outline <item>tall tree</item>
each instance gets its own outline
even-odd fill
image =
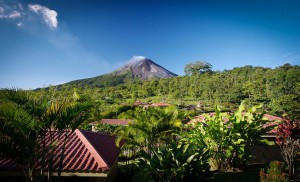
[[[190,75],[196,75],[201,74],[207,72],[212,72],[211,67],[212,69],[212,65],[211,64],[204,61],[197,61],[193,63],[186,64],[184,70],[185,74]]]

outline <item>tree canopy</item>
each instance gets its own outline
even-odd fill
[[[212,72],[212,65],[210,63],[203,61],[195,61],[197,62],[190,63],[185,65],[184,71],[186,75],[195,75],[207,72]]]

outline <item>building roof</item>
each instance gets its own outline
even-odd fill
[[[136,106],[141,106],[148,105],[148,103],[140,101],[141,100],[138,100],[131,105]]]
[[[277,120],[281,121],[282,119],[282,118],[275,116],[270,115],[268,114],[264,114],[264,118],[270,121],[271,122],[269,122],[262,127],[265,127],[274,126],[278,124],[279,123],[274,121]],[[193,124],[197,122],[205,122],[206,119],[204,115],[199,115],[197,116],[196,116],[187,123],[189,124]],[[206,113],[210,116],[216,115],[215,114],[215,112],[209,112],[211,113]],[[224,122],[227,122],[228,120],[228,118],[224,118],[226,117],[223,118]]]
[[[99,121],[96,121],[89,124],[91,125],[95,125],[99,123],[107,124],[116,125],[128,125],[130,121],[131,123],[132,121],[133,120],[123,119],[103,119]]]
[[[63,163],[63,171],[94,172],[101,172],[109,170],[113,165],[118,158],[120,150],[115,144],[115,137],[107,134],[98,133],[80,130],[76,129],[75,132],[71,133],[66,142]],[[57,142],[57,146],[54,153],[53,162],[53,167],[54,171],[58,170],[60,159],[61,151],[65,137],[65,132],[54,132],[54,138]],[[0,170],[7,169],[20,169],[20,165],[15,161],[11,159],[0,157]],[[50,144],[49,136],[50,136],[48,131],[46,138],[46,145]],[[35,167],[37,169],[41,169],[41,161],[38,161]]]
[[[171,105],[167,103],[153,103],[149,106],[153,106],[156,107],[154,106],[159,107],[167,107]]]
[[[139,100],[138,100],[131,105],[133,106],[142,106],[147,107],[151,106],[156,107],[166,107],[171,105],[172,104],[166,103],[161,102],[163,103],[151,103],[143,102]]]

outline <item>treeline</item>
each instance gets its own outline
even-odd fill
[[[275,68],[275,69],[260,67],[247,66],[221,71],[201,71],[197,74],[193,74],[171,78],[146,81],[141,81],[135,80],[116,86],[111,86],[96,88],[88,85],[73,87],[75,86],[65,85],[40,90],[36,92],[36,97],[48,97],[59,93],[60,94],[70,95],[76,89],[80,96],[89,98],[102,105],[110,106],[114,104],[127,103],[133,102],[137,100],[141,100],[145,102],[167,102],[179,105],[184,105],[195,104],[200,105],[204,112],[209,108],[217,104],[224,110],[232,110],[236,109],[243,99],[249,107],[263,102],[264,106],[263,109],[268,113],[280,116],[286,114],[299,118],[300,108],[300,66],[287,64]]]

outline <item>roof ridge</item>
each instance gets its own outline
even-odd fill
[[[130,120],[128,119],[116,119],[108,118],[104,118],[100,120]]]
[[[84,130],[77,129],[85,136],[83,133],[83,132],[95,134],[104,135],[108,136],[112,136],[112,135],[108,133],[96,132]],[[88,139],[87,140],[90,142]]]
[[[107,164],[109,163],[103,158],[102,159],[101,153],[97,150],[96,149],[91,143],[90,141],[81,130],[77,129],[76,128],[75,132],[86,147],[90,153],[95,159],[97,163],[98,163],[100,167],[101,165],[101,163],[107,166],[102,166],[105,167],[111,167]]]

